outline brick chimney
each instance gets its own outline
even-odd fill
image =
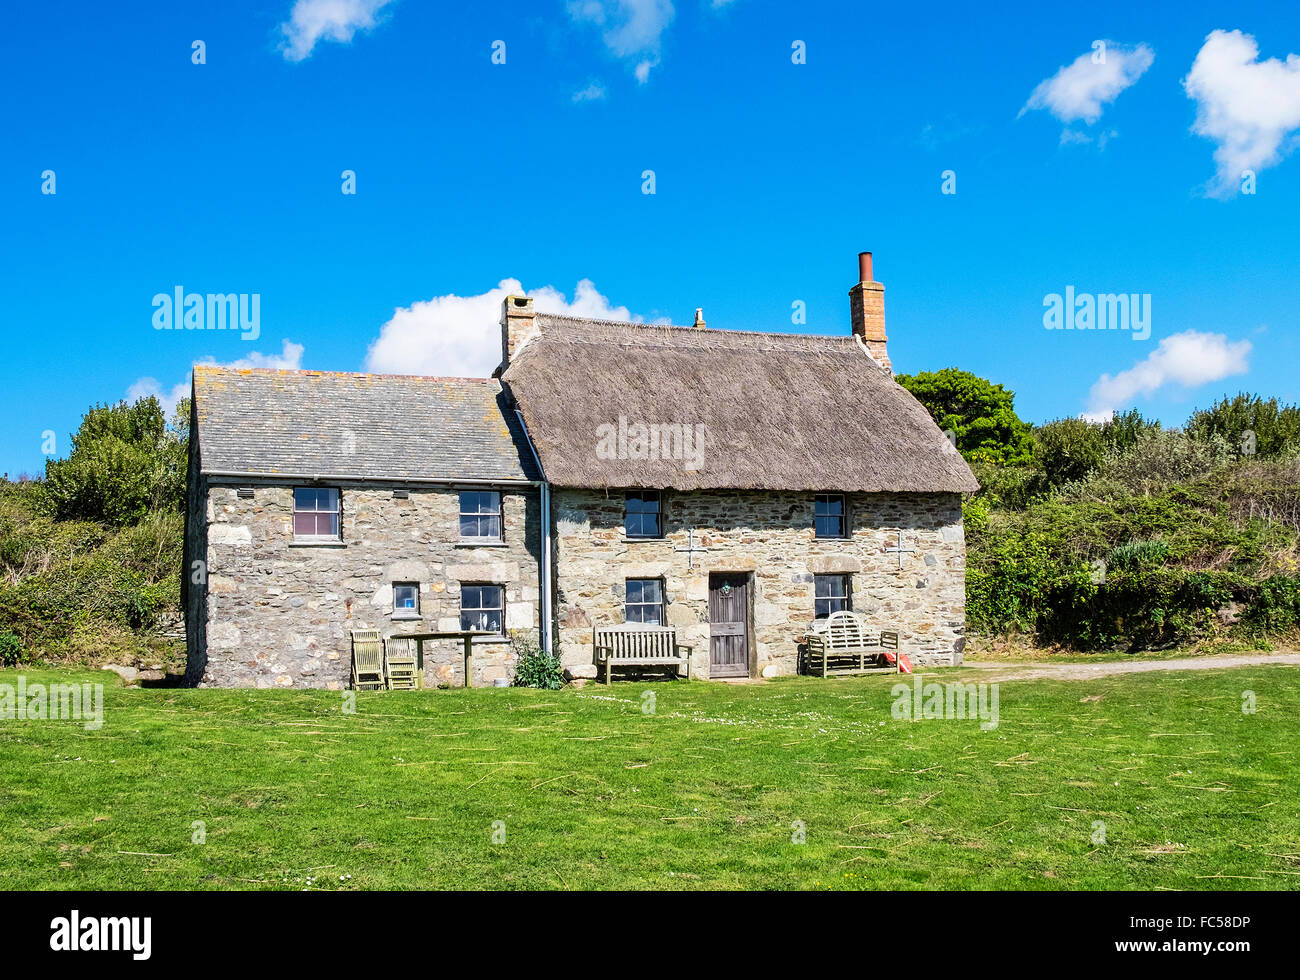
[[[852,333],[862,341],[876,361],[892,373],[892,367],[887,351],[883,297],[884,285],[873,280],[872,269],[872,253],[863,251],[859,256],[859,282],[850,291]]]
[[[502,359],[497,374],[505,370],[520,347],[534,330],[534,301],[531,297],[511,295],[504,298],[501,322]]]

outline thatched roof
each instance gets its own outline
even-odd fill
[[[242,370],[195,366],[193,391],[202,471],[209,474],[245,474],[272,477],[352,477],[380,481],[535,480],[539,475],[521,426],[498,381],[489,379],[441,378],[314,371]]]
[[[501,378],[519,405],[548,480],[559,485],[602,488],[745,489],[820,491],[966,492],[979,487],[968,466],[916,399],[892,379],[853,337],[831,337],[634,324],[538,314],[535,333],[519,348]],[[703,448],[695,470],[682,458],[635,459],[631,440],[620,458],[610,458],[608,435],[621,426],[630,434],[633,424],[704,426]]]

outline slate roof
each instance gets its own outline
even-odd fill
[[[541,478],[521,426],[497,380],[445,378],[328,372],[235,369],[195,366],[193,385],[201,465],[204,474],[235,473],[271,476],[352,476],[380,481],[421,480],[535,480]]]
[[[924,409],[852,336],[831,337],[639,324],[536,314],[534,329],[500,377],[521,409],[547,477],[553,484],[593,488],[730,489],[892,492],[968,492],[979,488],[971,470]],[[621,417],[627,424],[705,426],[699,468],[685,467],[685,458],[613,458],[600,447],[601,426],[619,426]]]

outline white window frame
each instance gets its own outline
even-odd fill
[[[293,512],[292,520],[295,543],[321,543],[336,544],[342,542],[342,530],[341,493],[338,488],[305,486],[292,488]],[[297,532],[297,518],[300,513],[317,515],[332,514],[338,532],[324,535],[318,534],[304,535]],[[317,494],[324,492],[330,496],[326,499],[332,503],[332,509],[314,508],[310,510],[300,510],[298,500],[299,491],[309,491]],[[315,520],[319,527],[319,516]]]
[[[814,587],[813,591],[814,605],[814,621],[818,621],[828,618],[834,611],[852,611],[852,575],[845,573],[814,574]],[[819,596],[817,592],[817,579],[838,579],[842,581],[844,590],[842,594]],[[818,602],[830,602],[836,600],[842,600],[841,610],[829,610],[825,616],[818,616],[817,609]]]
[[[500,611],[501,628],[499,633],[492,635],[504,636],[506,632],[506,605],[505,586],[499,583],[487,582],[463,582],[461,586],[460,608],[459,613],[461,630],[467,629],[464,618],[466,612],[477,613],[488,611]],[[499,590],[500,600],[500,606],[481,606],[466,610],[464,603],[464,595],[467,588],[479,589],[492,588]]]
[[[666,625],[666,600],[664,584],[664,580],[660,578],[626,578],[625,583],[624,601],[625,609],[625,623],[646,624],[646,619],[637,620],[629,618],[629,613],[633,607],[640,609],[657,608],[659,612],[658,622],[649,624],[660,626]],[[633,582],[643,583],[642,601],[632,602],[629,597],[628,585]],[[658,600],[653,602],[644,601],[644,583],[654,583],[658,590]]]
[[[502,543],[504,539],[504,526],[502,510],[502,495],[498,490],[461,489],[458,493],[458,528],[459,540],[463,543]],[[468,535],[464,533],[463,520],[467,517],[475,518],[477,526],[481,526],[481,519],[495,517],[498,534],[494,536],[484,535]],[[495,498],[496,511],[464,511],[464,498],[466,494],[484,494]]]
[[[419,582],[404,581],[392,583],[393,593],[393,619],[417,620],[421,618],[421,608],[420,586]],[[415,604],[414,609],[398,606],[398,589],[414,589]]]

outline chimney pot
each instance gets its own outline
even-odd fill
[[[703,312],[702,308],[696,308],[695,313],[694,327],[700,329],[706,328],[706,323],[703,316]]]
[[[887,350],[883,296],[884,286],[873,279],[872,252],[860,252],[859,257],[859,282],[850,291],[851,325],[852,332],[862,343],[877,362],[892,374],[892,366]]]
[[[507,368],[520,347],[534,331],[534,318],[535,314],[533,297],[514,295],[504,298],[501,321],[502,339],[502,361],[495,374],[496,377]]]

